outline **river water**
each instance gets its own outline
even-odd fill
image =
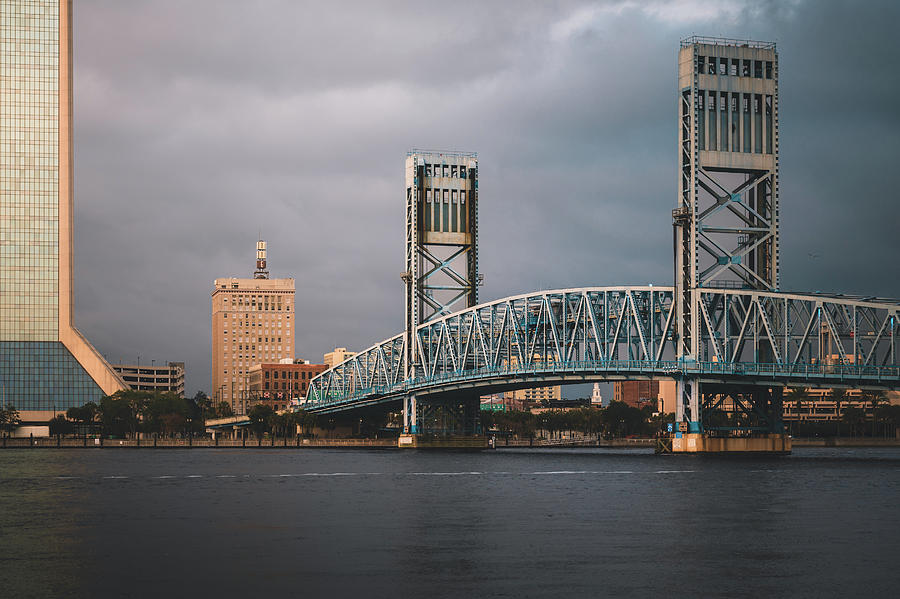
[[[643,451],[532,449],[477,452],[240,449],[148,450],[7,450],[0,452],[0,596],[135,597],[205,596],[404,597],[809,596],[899,596],[900,585],[900,449],[807,449],[786,457],[730,458],[654,455]]]

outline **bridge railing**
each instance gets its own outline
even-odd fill
[[[504,386],[525,382],[534,386],[558,384],[571,376],[577,376],[579,381],[591,382],[624,375],[660,378],[678,378],[682,376],[764,377],[785,383],[800,384],[896,384],[900,379],[900,366],[865,366],[818,364],[728,363],[706,361],[700,362],[666,361],[616,360],[612,361],[576,361],[565,363],[523,366],[502,366],[443,373],[428,377],[419,377],[391,385],[377,385],[359,389],[351,394],[307,401],[302,407],[309,410],[390,400],[409,393],[430,393],[455,384],[464,383],[474,389]],[[534,376],[539,380],[528,380]]]

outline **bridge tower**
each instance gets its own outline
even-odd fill
[[[405,344],[404,367],[407,380],[419,375],[419,355],[416,336],[416,327],[433,319],[477,304],[480,279],[478,272],[478,165],[476,153],[410,150],[406,159],[406,227],[405,270],[402,275],[405,287]],[[417,399],[413,396],[404,401],[404,430],[416,433]]]
[[[774,43],[701,37],[683,39],[678,57],[679,169],[676,208],[673,212],[677,358],[688,363],[705,359],[700,333],[705,312],[701,292],[711,288],[734,288],[777,292],[779,285],[778,57]],[[702,432],[701,415],[703,400],[699,380],[680,380],[675,420],[688,423],[689,432]],[[770,361],[770,356],[759,356],[759,362]],[[770,421],[780,426],[780,418],[772,417]]]

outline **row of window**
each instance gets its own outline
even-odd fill
[[[723,92],[699,90],[697,94],[697,122],[698,146],[701,150],[772,154],[774,150],[774,115],[773,96],[769,95]]]
[[[696,63],[696,72],[700,74],[741,77],[750,77],[758,79],[774,79],[774,66],[772,61],[766,61],[706,56],[698,56]]]
[[[434,165],[426,163],[424,167],[426,177],[445,177],[465,179],[467,178],[467,170],[465,166],[459,165],[434,164]]]
[[[445,232],[467,232],[467,207],[465,201],[465,192],[461,190],[457,196],[457,190],[448,190],[435,190],[432,197],[430,190],[426,190],[426,201],[423,205],[423,223],[426,231]]]
[[[279,388],[282,390],[291,390],[298,391],[301,393],[305,393],[308,387],[308,383],[304,382],[297,386],[284,382],[278,383],[277,381],[270,384],[269,380],[264,383],[264,390],[278,390]]]
[[[264,373],[265,378],[270,378],[270,371],[272,374],[272,378],[277,379],[281,378],[284,379],[305,380],[309,380],[319,373],[311,371],[273,371],[265,370]]]

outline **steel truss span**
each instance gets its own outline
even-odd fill
[[[405,377],[406,342],[402,333],[377,344],[313,378],[303,407],[314,412],[335,412],[399,399],[410,394],[435,398],[448,393],[486,394],[499,390],[525,386],[650,377],[693,378],[708,382],[782,386],[789,384],[893,388],[900,387],[897,344],[900,333],[900,303],[838,297],[730,289],[700,289],[693,291],[693,303],[701,319],[697,359],[676,359],[675,310],[672,287],[602,287],[546,291],[510,297],[469,308],[416,327],[410,377]]]

